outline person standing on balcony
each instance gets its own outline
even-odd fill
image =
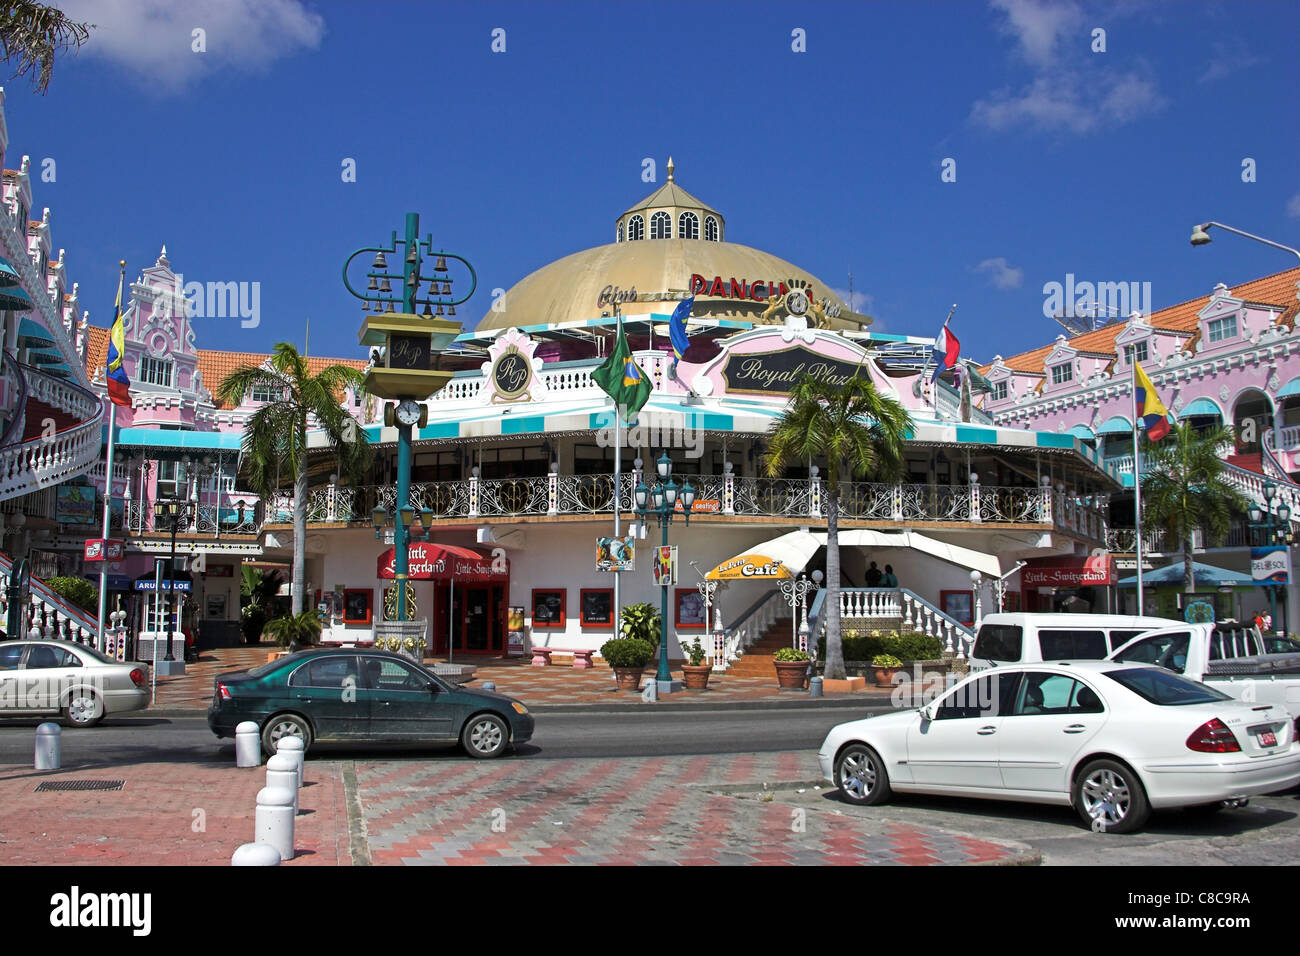
[[[865,583],[868,588],[880,588],[882,580],[882,573],[877,566],[876,562],[872,561],[865,575]]]
[[[886,564],[883,577],[881,581],[881,586],[885,588],[899,588],[899,583],[898,579],[894,573],[891,565]]]

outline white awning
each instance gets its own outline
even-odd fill
[[[827,534],[795,531],[754,546],[718,565],[705,576],[711,580],[783,579],[797,576],[827,540]],[[979,571],[985,576],[998,577],[1003,573],[997,556],[950,544],[913,532],[889,532],[861,529],[840,531],[838,537],[840,547],[889,548],[907,548],[917,550],[958,566]]]
[[[955,565],[979,571],[985,576],[998,577],[1003,573],[997,556],[940,541],[915,532],[883,532],[865,529],[839,531],[838,539],[841,547],[900,548],[911,548],[934,556]],[[820,544],[825,545],[827,535],[817,534]]]

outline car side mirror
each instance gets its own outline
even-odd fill
[[[935,721],[938,708],[937,702],[931,702],[920,709],[920,715],[924,721]]]

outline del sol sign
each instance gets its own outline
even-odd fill
[[[856,374],[869,375],[859,363],[826,357],[802,345],[770,353],[729,355],[722,371],[728,393],[780,394],[789,393],[802,375],[808,375],[820,382],[835,386],[843,385]]]

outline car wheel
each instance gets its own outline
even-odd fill
[[[875,805],[885,802],[891,795],[889,780],[882,760],[874,750],[863,744],[854,744],[845,748],[838,757],[835,764],[834,781],[840,795],[849,802],[858,805]]]
[[[1145,823],[1150,813],[1150,807],[1140,780],[1131,769],[1115,761],[1102,759],[1089,762],[1077,776],[1074,786],[1074,804],[1085,824],[1100,832],[1127,833],[1137,830]]]
[[[303,718],[295,714],[276,714],[263,725],[261,737],[263,751],[269,756],[276,754],[279,740],[287,736],[299,736],[303,741],[304,754],[309,750],[312,740],[312,734],[309,723]]]
[[[490,714],[480,714],[471,718],[464,726],[461,737],[462,744],[470,756],[481,759],[497,757],[503,753],[509,743],[509,733],[505,721],[500,717]]]
[[[77,689],[72,692],[64,709],[65,715],[69,724],[75,727],[92,727],[102,720],[104,713],[103,703],[95,693],[88,689]]]

